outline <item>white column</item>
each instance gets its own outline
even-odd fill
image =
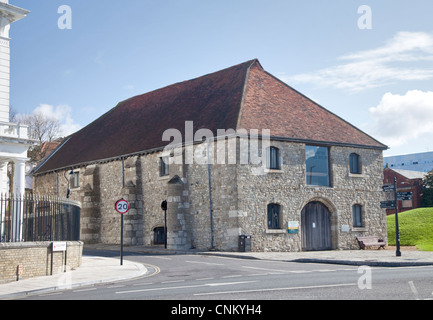
[[[24,160],[20,159],[14,159],[14,186],[13,190],[14,192],[13,199],[14,205],[13,220],[13,224],[12,237],[13,241],[18,242],[23,241],[22,233],[23,219],[23,215],[24,211],[22,199],[23,199],[25,191],[25,163],[27,159]]]
[[[10,54],[9,39],[0,36],[0,121],[5,122],[9,122],[9,111],[10,103],[9,99],[10,91]]]
[[[7,198],[8,190],[8,182],[7,171],[8,161],[6,160],[0,160],[0,196],[2,199]],[[4,202],[0,203],[0,242],[1,240],[5,234],[5,230],[6,206]]]
[[[6,160],[0,160],[0,195],[3,195],[8,193],[9,192],[8,183],[7,169],[8,165],[8,161]]]
[[[29,11],[10,5],[7,0],[0,0],[0,121],[5,122],[9,122],[10,94],[10,37],[9,39],[10,24],[23,18],[29,13]]]
[[[24,195],[25,191],[25,164],[28,159],[20,160],[15,159],[14,162],[14,186],[13,191],[16,196],[19,196]]]
[[[8,189],[7,165],[9,163],[5,160],[4,161],[0,161],[0,196],[2,199],[6,197],[7,197]],[[3,237],[5,234],[5,215],[6,211],[4,203],[0,202],[0,241],[2,241]]]

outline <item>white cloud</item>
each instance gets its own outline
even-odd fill
[[[312,83],[320,86],[331,87],[357,92],[376,87],[392,84],[398,81],[426,80],[433,79],[433,34],[422,32],[399,32],[393,38],[389,40],[382,47],[346,55],[337,59],[344,62],[339,65],[334,66],[311,73],[301,74],[290,77],[284,77],[283,80],[289,82],[301,82]],[[419,65],[424,63],[424,66]]]
[[[408,143],[426,134],[433,134],[433,91],[428,91],[412,90],[403,95],[387,93],[383,96],[378,106],[369,110],[371,116],[373,120],[369,131],[382,142],[392,147],[397,147]]]
[[[62,105],[54,106],[47,104],[41,104],[32,112],[35,114],[40,113],[48,118],[54,119],[60,121],[60,135],[64,137],[69,135],[81,129],[81,126],[73,120],[72,115],[72,108],[68,105]]]

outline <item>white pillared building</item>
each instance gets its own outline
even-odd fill
[[[35,142],[28,137],[28,127],[20,124],[10,123],[9,117],[10,107],[10,40],[9,36],[10,24],[25,17],[30,12],[10,4],[8,0],[0,0],[0,193],[5,194],[11,191],[17,195],[23,195],[25,191],[25,165],[28,160],[27,155],[28,148]],[[7,174],[8,163],[12,163],[14,169],[13,188],[10,190]]]

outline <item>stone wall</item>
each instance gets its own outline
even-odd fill
[[[332,249],[356,249],[355,237],[359,235],[376,235],[386,239],[386,225],[385,210],[379,208],[382,197],[382,151],[378,150],[333,146],[329,147],[331,186],[327,187],[308,186],[306,181],[305,144],[282,141],[271,141],[272,145],[280,149],[281,170],[265,170],[263,161],[255,165],[239,163],[242,154],[249,151],[237,141],[236,164],[213,164],[208,168],[206,163],[185,164],[185,160],[170,164],[170,175],[160,177],[159,164],[160,157],[170,155],[172,162],[186,155],[181,152],[156,152],[75,169],[80,175],[80,189],[72,189],[71,198],[82,202],[82,240],[86,242],[120,243],[120,216],[114,209],[114,203],[122,197],[131,203],[131,210],[125,217],[125,244],[130,245],[154,245],[154,228],[164,227],[164,213],[160,207],[162,200],[167,200],[168,244],[171,249],[187,249],[194,248],[206,250],[211,248],[227,251],[237,251],[239,235],[246,234],[252,235],[252,251],[302,251],[302,238],[301,212],[308,203],[314,201],[323,202],[331,214]],[[66,195],[66,181],[64,172],[36,176],[35,186],[39,194]],[[267,229],[267,207],[271,202],[281,205],[281,229],[273,230]],[[362,174],[350,174],[349,159],[351,152],[361,155]],[[353,228],[352,207],[355,203],[363,207],[363,228]],[[292,234],[287,233],[288,221],[298,221],[300,232]],[[196,146],[199,154],[205,155],[206,142]]]
[[[66,265],[66,270],[73,270],[82,265],[82,258],[83,242],[67,242],[67,246],[66,257],[64,252],[52,252],[52,242],[24,242],[22,243],[0,243],[0,283],[12,282],[14,281],[28,279],[33,277],[54,275],[63,272]]]
[[[241,233],[253,235],[253,251],[302,251],[301,234],[302,230],[301,217],[302,210],[309,202],[316,201],[322,202],[331,212],[332,249],[356,249],[355,237],[359,235],[376,235],[387,239],[385,211],[379,207],[383,196],[381,187],[382,183],[382,152],[373,150],[342,147],[330,147],[331,187],[308,186],[306,182],[305,145],[283,142],[273,141],[272,145],[280,149],[282,161],[281,170],[270,170],[263,175],[252,175],[252,166],[238,166],[237,178]],[[271,203],[275,203],[280,205],[282,209],[281,217],[282,225],[280,230],[267,230],[267,205]],[[363,169],[362,174],[354,175],[349,173],[349,155],[354,152],[361,155]],[[360,204],[364,209],[364,228],[353,228],[352,207],[356,204]],[[289,234],[287,230],[289,221],[298,221],[300,231],[296,234]]]

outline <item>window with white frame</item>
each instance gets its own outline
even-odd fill
[[[281,168],[280,154],[280,150],[276,147],[275,147],[272,146],[267,149],[267,169],[278,170],[282,169]]]
[[[363,227],[362,208],[362,206],[358,204],[356,204],[352,206],[353,222],[353,227]]]

